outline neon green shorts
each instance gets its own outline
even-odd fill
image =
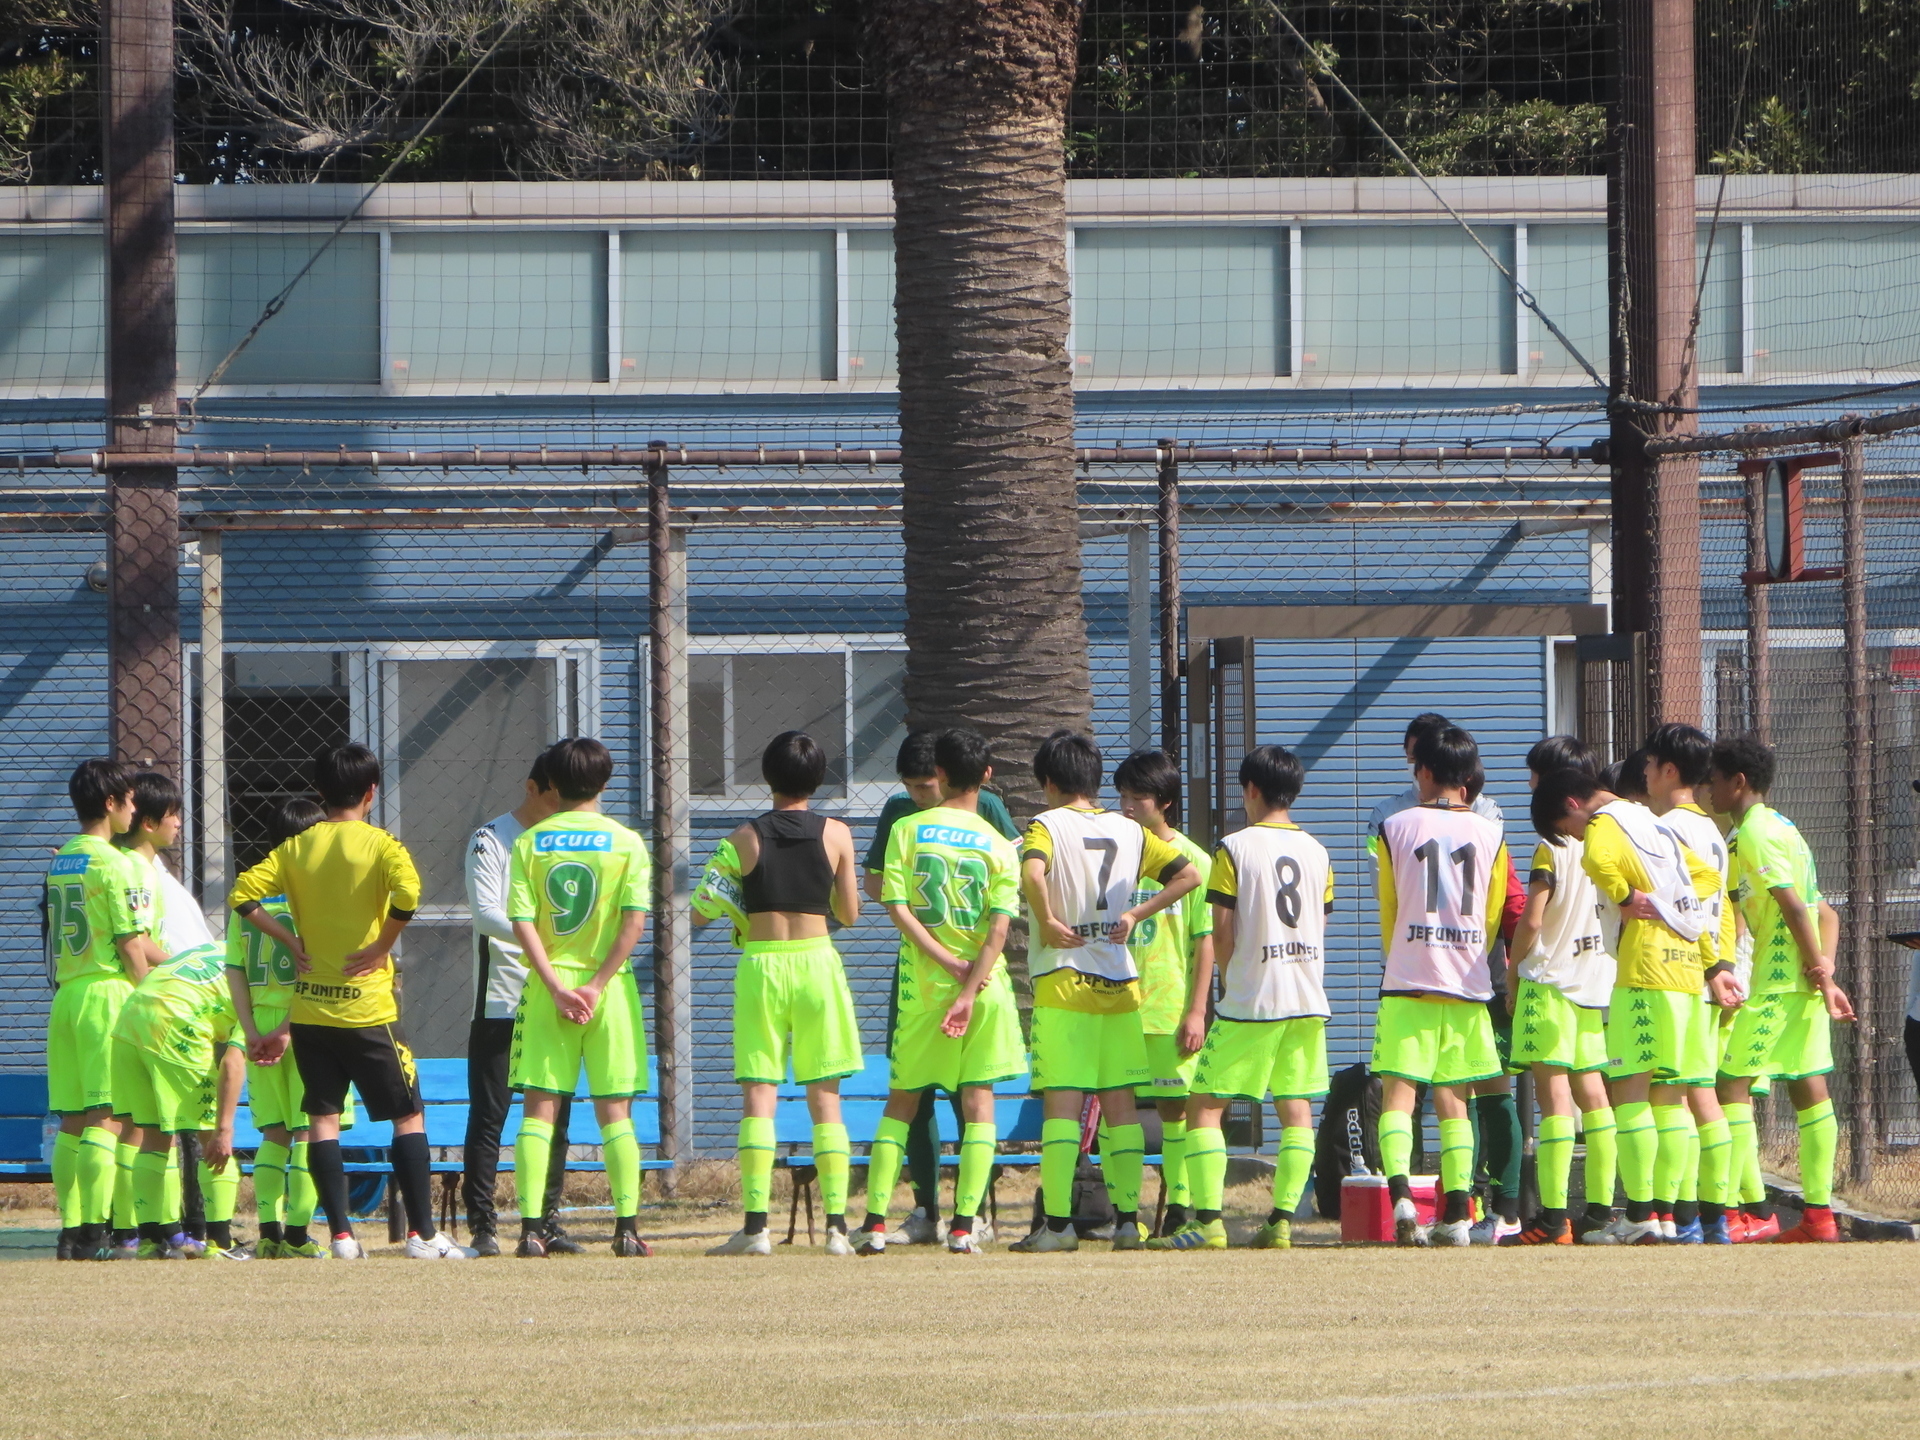
[[[1790,991],[1753,996],[1737,1011],[1721,1073],[1730,1077],[1775,1077],[1793,1080],[1830,1073],[1834,1067],[1831,1040],[1831,1024],[1823,996],[1817,992]]]
[[[628,1099],[648,1091],[647,1056],[642,1005],[630,967],[614,975],[598,1000],[592,1017],[584,1026],[561,1017],[550,991],[530,975],[517,1010],[509,1071],[509,1086],[515,1091],[538,1090],[572,1096],[585,1066],[589,1095],[596,1099]]]
[[[1420,1083],[1452,1086],[1468,1084],[1504,1074],[1487,1005],[1481,1002],[1437,1000],[1406,996],[1382,996],[1376,1015],[1371,1067],[1374,1072]]]
[[[1280,1100],[1324,1097],[1330,1087],[1324,1017],[1310,1016],[1270,1022],[1252,1022],[1218,1018],[1210,1028],[1191,1087],[1195,1093],[1219,1097],[1245,1098],[1259,1105],[1270,1093]]]
[[[171,1063],[128,1042],[113,1040],[111,1065],[115,1097],[114,1113],[144,1128],[155,1128],[169,1134],[214,1129],[217,1122],[215,1073],[201,1074]]]
[[[1615,988],[1608,1011],[1607,1038],[1610,1055],[1607,1072],[1609,1079],[1649,1073],[1655,1083],[1696,1086],[1712,1084],[1712,1056],[1711,1007],[1703,1003],[1698,993],[1628,987]]]
[[[1003,971],[977,996],[967,1032],[960,1038],[949,1037],[940,1029],[945,1011],[902,1010],[896,1020],[891,1052],[891,1088],[920,1091],[933,1086],[953,1093],[963,1086],[990,1085],[1020,1075],[1026,1068],[1016,1000]]]
[[[1552,1066],[1575,1073],[1605,1071],[1610,1057],[1607,1043],[1605,1010],[1574,1005],[1558,987],[1522,979],[1515,998],[1510,1070],[1521,1074],[1534,1065]]]
[[[247,1059],[246,1097],[249,1113],[255,1128],[283,1127],[293,1132],[309,1128],[309,1118],[301,1107],[305,1086],[289,1046],[281,1060],[270,1066],[259,1065]],[[285,1009],[256,1004],[254,1015],[256,1027],[263,1035],[278,1028],[288,1019]],[[339,1120],[342,1131],[352,1128],[355,1120],[356,1096],[349,1088]]]
[[[1143,1035],[1149,1074],[1149,1082],[1137,1088],[1138,1097],[1152,1099],[1178,1099],[1189,1095],[1200,1052],[1183,1057],[1180,1052],[1177,1035],[1148,1033]]]
[[[49,1018],[47,1041],[49,1108],[55,1114],[74,1115],[113,1104],[111,1032],[134,985],[124,977],[103,975],[70,981],[57,987]]]
[[[1036,1091],[1058,1089],[1097,1092],[1115,1089],[1137,1089],[1151,1079],[1138,1009],[1101,1013],[1037,1006],[1033,1012],[1033,1086]]]
[[[842,962],[830,938],[745,943],[734,977],[733,1047],[735,1079],[741,1082],[782,1083],[786,1078],[790,1058],[794,1081],[803,1084],[859,1073],[864,1064],[856,1017]]]

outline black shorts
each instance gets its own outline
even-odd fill
[[[358,1089],[367,1119],[386,1122],[415,1114],[422,1109],[414,1057],[393,1024],[349,1028],[293,1023],[289,1028],[292,1053],[305,1087],[302,1108],[309,1116],[338,1115],[344,1110],[349,1084]]]

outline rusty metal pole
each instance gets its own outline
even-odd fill
[[[1764,743],[1770,743],[1771,726],[1770,627],[1770,591],[1767,585],[1750,583],[1746,587],[1747,611],[1747,677],[1749,730]],[[1748,570],[1756,573],[1766,569],[1766,550],[1763,530],[1765,473],[1756,473],[1748,478],[1745,500],[1746,508]]]
[[[1179,469],[1175,451],[1176,441],[1170,438],[1159,441],[1157,520],[1159,544],[1159,623],[1161,642],[1161,699],[1162,747],[1177,763],[1182,753],[1181,639],[1180,506]]]
[[[177,380],[173,130],[174,20],[172,0],[107,0],[102,17],[105,87],[106,394],[108,447],[123,451],[174,452]],[[178,589],[178,471],[169,464],[113,469],[108,481],[109,743],[114,754],[164,771],[179,778],[184,735]]]
[[[1643,631],[1649,635],[1645,705],[1650,723],[1677,721],[1698,724],[1702,715],[1698,460],[1690,456],[1651,457],[1646,442],[1696,433],[1697,406],[1697,371],[1693,317],[1696,300],[1694,54],[1693,0],[1614,0],[1616,71],[1608,190],[1612,352],[1610,458],[1612,477],[1614,627],[1617,632]]]
[[[1851,1106],[1850,1173],[1855,1186],[1865,1186],[1872,1178],[1878,1110],[1876,1087],[1881,1040],[1875,955],[1878,948],[1879,904],[1873,795],[1876,763],[1867,652],[1866,557],[1864,448],[1859,436],[1849,436],[1842,444],[1843,629],[1848,892],[1844,947],[1848,960],[1848,982],[1858,1018],[1855,1030]]]
[[[660,1101],[661,1149],[664,1158],[681,1162],[690,1156],[693,1138],[693,1091],[691,1025],[691,942],[689,912],[689,778],[685,708],[687,611],[685,535],[674,529],[665,446],[657,446],[655,462],[649,466],[650,741],[655,882],[653,990]],[[674,1170],[662,1172],[667,1194],[674,1193]]]

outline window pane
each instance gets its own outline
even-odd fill
[[[589,382],[606,379],[605,293],[606,241],[602,233],[400,233],[392,239],[391,380],[403,383],[516,381]]]
[[[895,341],[895,249],[891,230],[852,230],[848,232],[849,337],[849,374],[842,378],[856,381],[897,382],[897,349]]]
[[[690,787],[695,794],[725,794],[726,718],[726,656],[695,655],[688,660]]]
[[[624,233],[622,237],[622,380],[823,380],[835,378],[836,348],[834,235],[832,231],[782,232],[669,231]]]
[[[104,378],[104,248],[99,236],[11,236],[0,241],[0,384],[55,387],[98,386]]]
[[[378,241],[374,235],[340,235],[294,290],[281,313],[267,323],[227,370],[222,383],[377,383],[379,379],[378,300]],[[327,238],[321,234],[187,234],[179,239],[179,363],[183,380],[204,380],[257,320],[267,303],[311,260]]]
[[[1583,356],[1604,378],[1609,372],[1609,344],[1607,320],[1606,232],[1601,225],[1539,225],[1530,227],[1528,238],[1529,286],[1542,310],[1570,338]],[[1535,315],[1529,315],[1530,370],[1543,374],[1583,373],[1574,358]]]
[[[840,651],[790,654],[744,654],[731,657],[733,728],[733,784],[741,790],[762,786],[761,758],[766,745],[776,735],[793,728],[807,731],[829,756],[827,787],[836,790],[845,784],[846,660]]]
[[[1243,227],[1103,227],[1076,231],[1074,265],[1074,341],[1078,375],[1101,377],[1271,377],[1286,372],[1286,231]]]
[[[905,653],[896,651],[855,651],[852,656],[853,713],[852,779],[856,782],[888,782],[895,778],[894,761],[906,734],[906,705],[904,697]]]
[[[1736,225],[1722,224],[1713,235],[1711,258],[1708,251],[1709,227],[1700,227],[1696,239],[1696,284],[1700,285],[1701,314],[1697,341],[1700,371],[1707,374],[1738,374],[1742,367],[1742,347],[1740,299],[1740,231]]]
[[[1514,297],[1506,279],[1458,226],[1308,227],[1303,234],[1304,294],[1303,375],[1479,375],[1515,372]],[[1484,227],[1476,233],[1509,270],[1514,257],[1511,227]]]
[[[273,814],[284,800],[313,797],[312,762],[316,752],[348,742],[352,708],[341,657],[328,651],[307,652],[242,652],[228,655],[225,728],[229,819],[236,871],[258,863],[271,851]]]
[[[1756,369],[1762,376],[1801,373],[1906,371],[1920,366],[1920,226],[1908,224],[1779,224],[1754,227],[1754,282]]]

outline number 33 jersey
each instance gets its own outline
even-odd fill
[[[1296,825],[1263,822],[1225,837],[1212,862],[1206,899],[1234,913],[1234,950],[1225,963],[1224,992],[1216,1008],[1219,1017],[1236,1021],[1267,1022],[1314,1016],[1331,1018],[1324,985],[1326,919],[1333,901],[1333,879],[1327,849]]]
[[[597,812],[569,811],[554,815],[523,832],[514,843],[511,859],[507,918],[534,924],[555,971],[563,978],[584,982],[601,966],[628,913],[650,909],[651,861],[639,834]]]
[[[1380,911],[1385,964],[1383,994],[1436,994],[1483,1002],[1492,996],[1488,957],[1504,909],[1509,863],[1500,825],[1463,807],[1432,803],[1401,810],[1382,823],[1378,854]]]
[[[906,906],[940,945],[963,964],[974,964],[997,916],[1016,917],[1018,912],[1018,864],[1013,845],[977,814],[946,807],[937,807],[901,816],[890,832],[883,872],[882,904]],[[899,1001],[902,1012],[945,1011],[958,995],[961,981],[903,937]],[[996,966],[986,988],[1011,990],[1004,964]]]

